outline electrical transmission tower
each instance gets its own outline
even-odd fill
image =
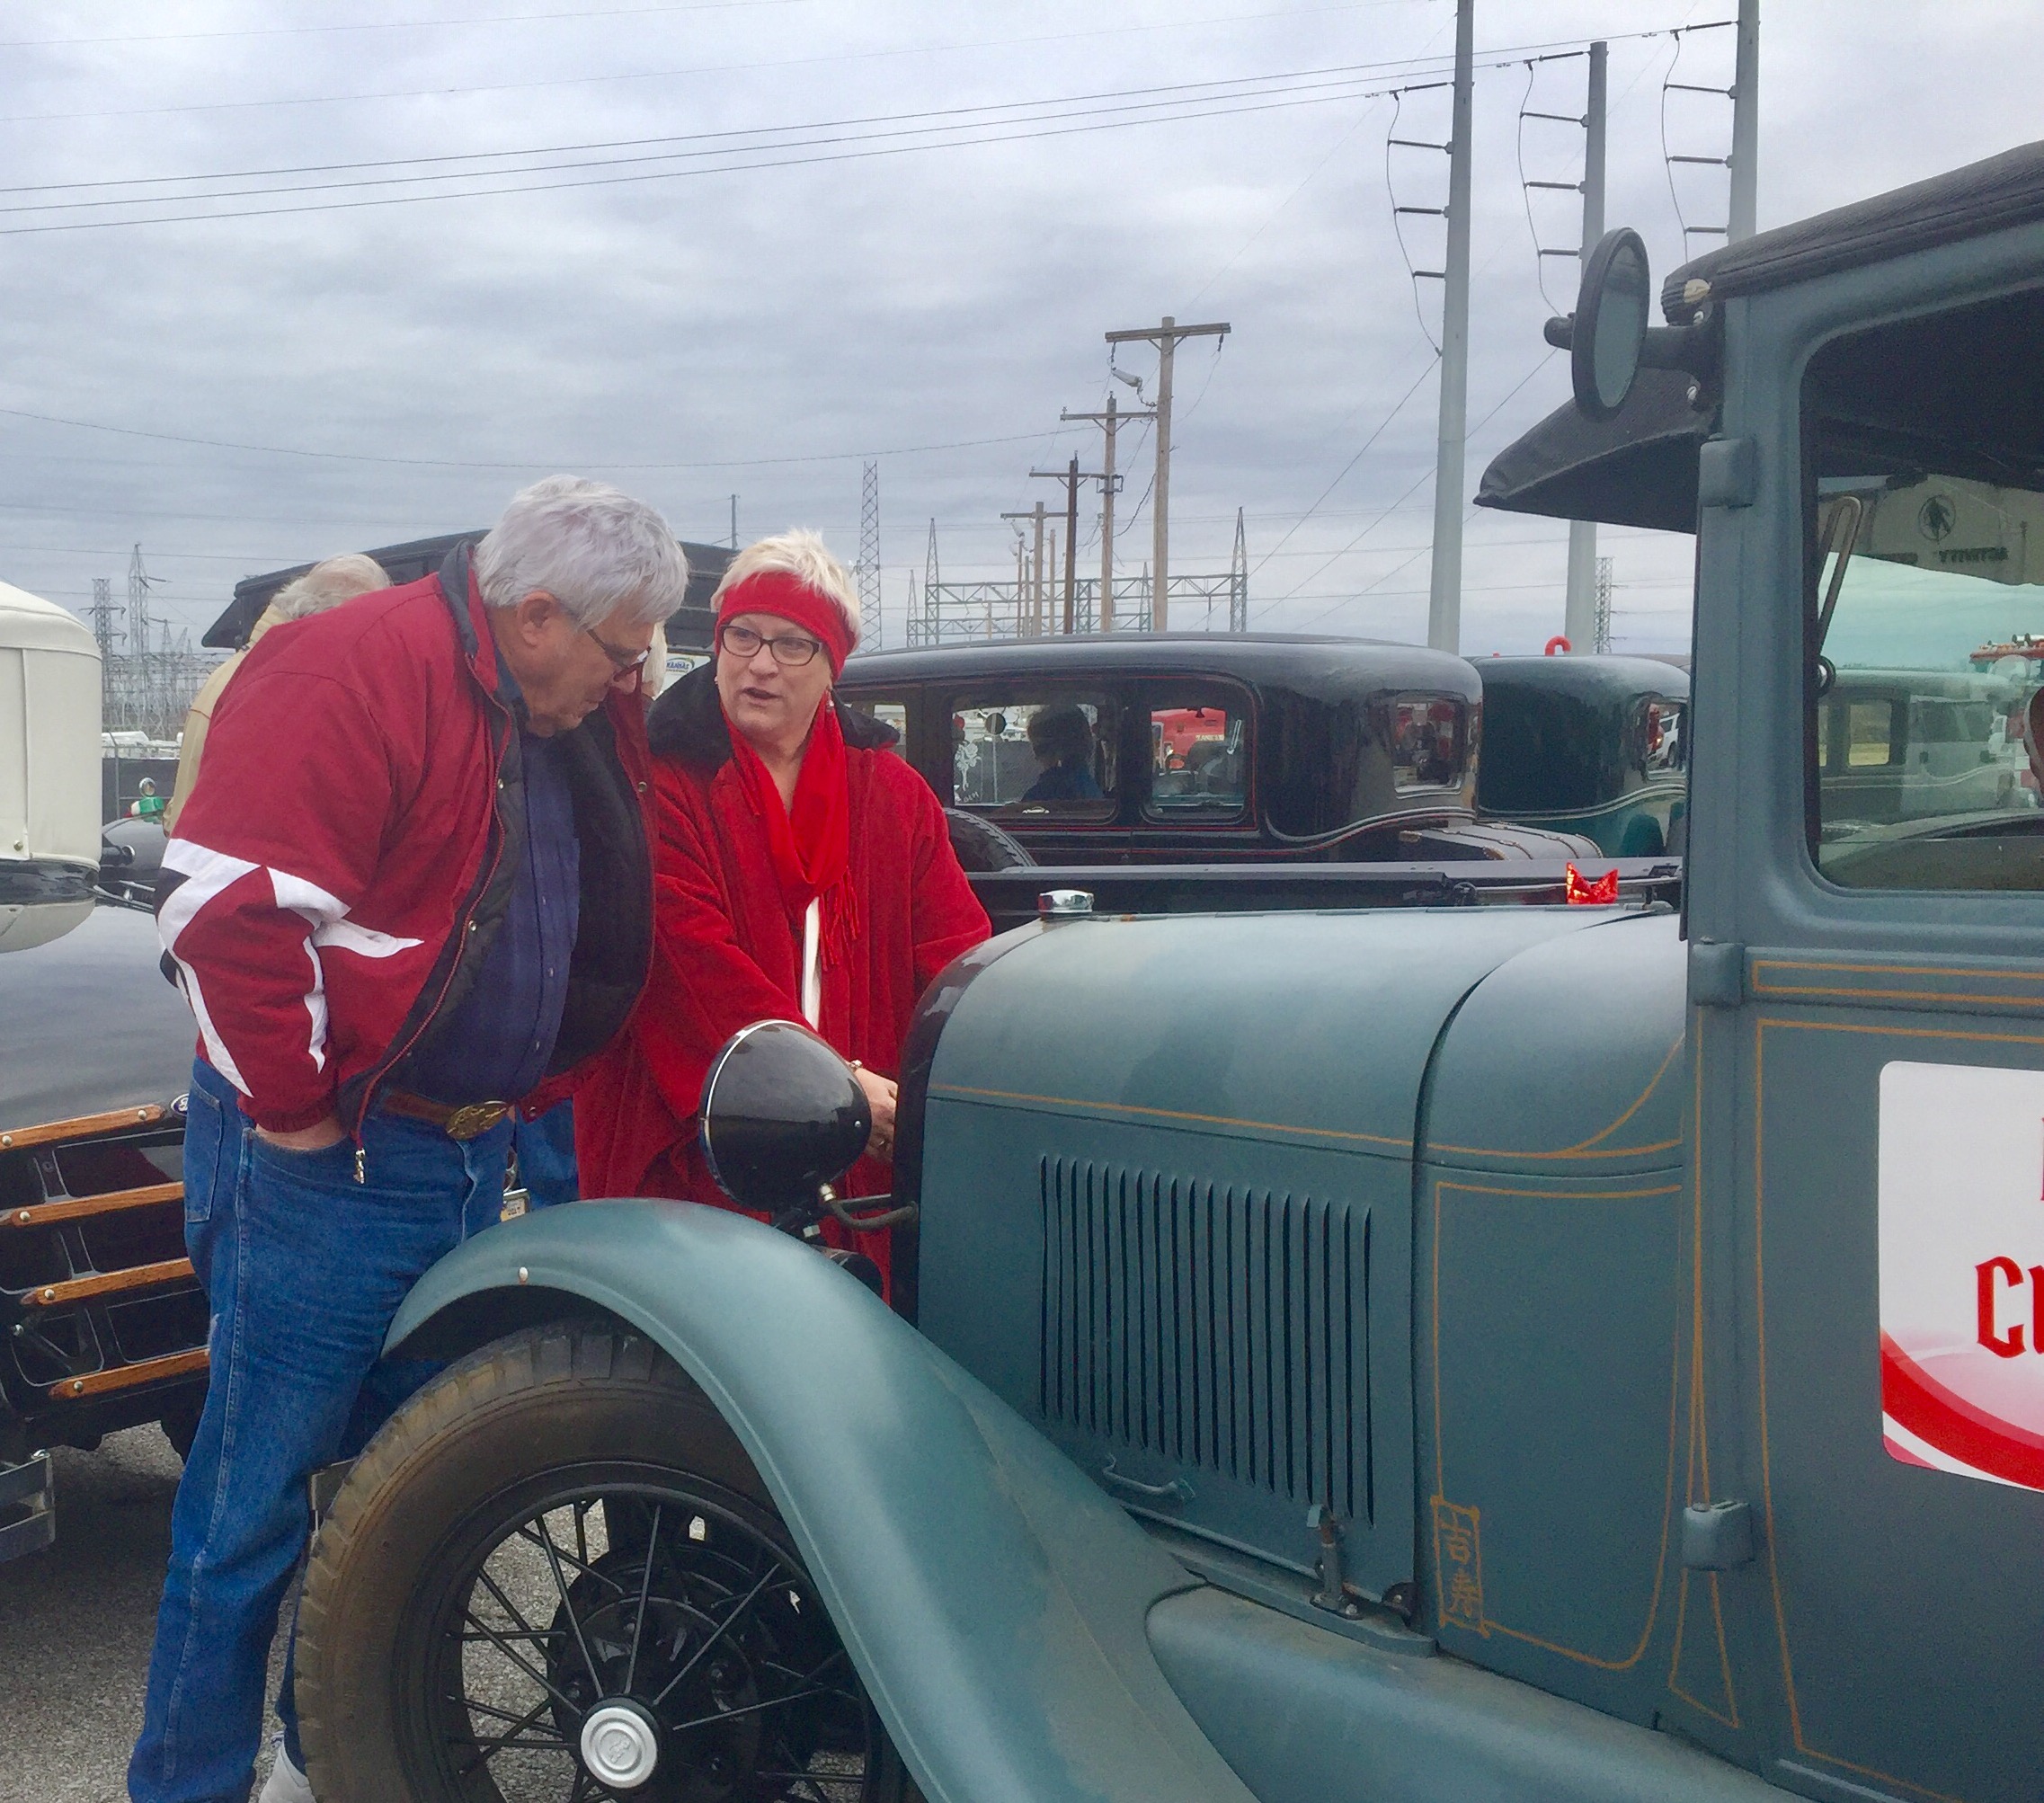
[[[128,596],[127,643],[129,648],[126,688],[129,719],[122,724],[147,732],[153,731],[156,686],[152,679],[152,626],[148,601],[150,581],[145,571],[139,543],[134,546],[127,576]]]
[[[1248,629],[1248,566],[1244,509],[1239,506],[1230,576],[1229,632],[1244,634]]]
[[[862,646],[877,650],[882,643],[881,576],[879,512],[879,475],[877,463],[869,461],[863,467],[861,520],[857,579],[860,615],[860,635]]]
[[[1611,650],[1613,583],[1613,559],[1609,556],[1599,556],[1596,561],[1595,625],[1594,650],[1600,654]]]

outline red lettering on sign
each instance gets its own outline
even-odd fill
[[[1977,1343],[2004,1359],[2020,1355],[2024,1350],[2024,1330],[2022,1325],[2012,1325],[2004,1335],[1996,1332],[1995,1278],[2014,1289],[2021,1286],[2025,1277],[2022,1267],[2012,1258],[1998,1256],[1978,1263],[1977,1267]]]

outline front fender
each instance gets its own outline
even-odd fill
[[[1150,1606],[1196,1584],[1029,1425],[833,1265],[791,1238],[730,1212],[688,1203],[624,1200],[543,1210],[482,1234],[443,1259],[415,1287],[391,1328],[389,1346],[431,1346],[432,1328],[537,1291],[595,1305],[656,1340],[700,1385],[741,1439],[780,1510],[898,1749],[933,1803],[1253,1803],[1165,1682],[1144,1637]]]

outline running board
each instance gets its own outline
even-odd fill
[[[58,1141],[84,1138],[154,1124],[165,1119],[168,1110],[158,1105],[147,1105],[0,1132],[0,1150],[22,1149]]]
[[[178,1258],[112,1272],[82,1276],[26,1291],[20,1300],[25,1307],[46,1309],[191,1277],[195,1275],[190,1258]]]
[[[13,1210],[0,1216],[0,1228],[23,1229],[57,1225],[77,1220],[180,1200],[184,1191],[182,1183],[172,1182],[79,1198],[64,1199]]]
[[[90,1375],[67,1379],[48,1387],[47,1394],[53,1399],[68,1399],[102,1394],[202,1372],[209,1363],[209,1352],[203,1347],[102,1371]]]

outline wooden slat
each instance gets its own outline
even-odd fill
[[[182,1182],[168,1183],[109,1193],[91,1197],[62,1200],[9,1211],[0,1216],[0,1229],[40,1227],[180,1200],[184,1191]]]
[[[159,1105],[150,1105],[0,1132],[0,1150],[22,1149],[64,1140],[87,1138],[136,1126],[152,1124],[165,1119],[166,1110]]]
[[[178,1377],[206,1369],[209,1356],[203,1347],[67,1380],[49,1386],[47,1392],[52,1399],[69,1399],[127,1389],[157,1381]]]
[[[178,1258],[103,1274],[98,1274],[38,1287],[24,1293],[21,1299],[24,1306],[39,1308],[58,1307],[100,1296],[138,1289],[193,1276],[193,1267],[189,1258]]]

